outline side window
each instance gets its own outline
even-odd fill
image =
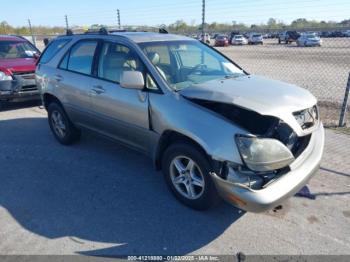
[[[67,52],[62,60],[59,65],[59,68],[62,69],[67,69],[68,66],[68,62],[69,52]]]
[[[98,42],[89,40],[87,41],[83,41],[79,42],[75,45],[73,47],[70,52],[69,58],[67,62],[67,68],[68,70],[77,72],[85,74],[91,74],[91,70],[95,51]]]
[[[44,64],[50,61],[60,49],[61,49],[71,40],[67,39],[56,39],[47,46],[40,58],[39,63],[40,64]]]
[[[144,67],[137,55],[132,52],[128,47],[115,43],[105,42],[102,47],[100,57],[99,55],[98,72],[98,76],[101,78],[119,83],[122,75],[123,71],[139,71],[144,72]]]

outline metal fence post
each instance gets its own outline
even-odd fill
[[[34,46],[36,46],[36,43],[35,36],[34,36],[31,24],[31,20],[29,19],[28,18],[28,23],[30,32],[32,39],[32,43],[33,41]]]
[[[345,117],[347,109],[349,95],[350,87],[350,72],[349,75],[346,88],[343,102],[340,115],[339,123],[339,127],[341,127],[345,126]]]

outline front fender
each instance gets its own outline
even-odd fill
[[[239,164],[243,164],[235,142],[234,137],[236,133],[246,134],[247,132],[207,109],[202,107],[187,100],[177,93],[160,94],[154,93],[150,93],[150,103],[151,125],[153,129],[156,133],[161,134],[168,130],[173,130],[193,140],[202,147],[209,156],[218,161],[229,161]]]

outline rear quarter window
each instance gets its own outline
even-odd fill
[[[69,39],[56,39],[47,46],[40,58],[39,63],[40,64],[44,64],[49,62],[56,54],[60,50],[71,40]]]

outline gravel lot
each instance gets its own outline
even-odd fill
[[[184,207],[175,200],[167,189],[160,172],[155,172],[149,159],[138,153],[89,133],[85,133],[78,144],[68,147],[59,145],[54,139],[48,127],[45,111],[33,105],[22,105],[4,107],[0,115],[0,254],[74,254],[97,255],[146,254],[235,254],[240,251],[249,254],[350,254],[350,168],[349,153],[350,137],[327,130],[326,137],[326,151],[319,173],[310,181],[309,188],[316,196],[316,200],[294,197],[285,203],[282,210],[260,214],[245,213],[226,204],[205,212],[197,212]]]
[[[217,49],[222,52],[240,65],[250,73],[261,75],[295,84],[305,88],[312,92],[318,99],[321,105],[321,111],[323,119],[326,124],[337,124],[339,120],[340,109],[342,104],[345,90],[350,71],[350,38],[324,38],[322,47],[297,47],[295,43],[287,45],[283,44],[279,45],[276,39],[267,39],[263,46],[259,45],[249,46],[237,46],[221,47]],[[350,122],[350,112],[347,118],[349,124]]]

